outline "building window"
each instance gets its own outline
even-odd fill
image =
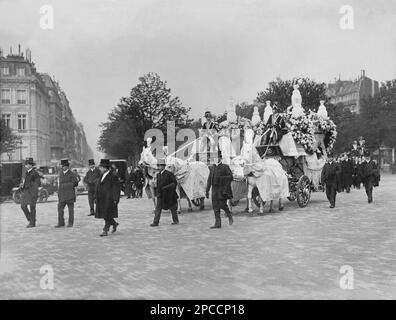
[[[11,102],[11,90],[9,89],[1,89],[1,103],[6,104],[10,104]]]
[[[17,116],[18,122],[18,130],[26,130],[27,127],[26,122],[26,114],[18,114],[18,118]]]
[[[3,114],[1,115],[2,121],[4,121],[5,126],[9,128],[11,128],[11,114],[9,113],[5,114]]]
[[[25,76],[25,68],[16,68],[16,72],[17,76],[21,77]]]
[[[27,98],[27,91],[25,90],[17,90],[17,104],[26,104]]]
[[[7,67],[2,67],[1,70],[1,75],[6,76],[10,75],[9,74],[9,68]]]

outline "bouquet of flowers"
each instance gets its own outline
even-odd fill
[[[320,117],[316,117],[314,121],[315,126],[317,131],[324,134],[326,138],[325,141],[326,152],[328,153],[332,151],[337,135],[336,125],[335,124],[332,120],[328,119],[324,119]]]
[[[289,130],[292,134],[293,137],[297,143],[302,145],[307,153],[311,154],[314,152],[315,136],[314,138],[315,128],[312,121],[305,115],[300,116],[295,118],[288,115],[286,118],[286,125]]]
[[[264,133],[267,129],[266,125],[265,125],[264,121],[261,121],[259,122],[253,126],[253,130],[257,136],[259,135],[263,135]]]

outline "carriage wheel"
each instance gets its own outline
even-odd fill
[[[311,193],[311,183],[308,177],[304,175],[303,174],[298,181],[297,186],[297,201],[298,205],[302,208],[306,207],[309,202]]]
[[[261,200],[259,192],[257,187],[254,187],[252,191],[252,199],[257,208],[261,208],[260,207]]]
[[[46,202],[49,196],[48,191],[45,189],[41,189],[39,192],[38,198],[38,202],[43,203],[41,202]]]
[[[192,202],[194,206],[199,207],[201,204],[201,199],[195,199],[190,202]]]
[[[19,189],[15,191],[14,191],[13,195],[13,199],[16,204],[20,204],[21,202],[22,193],[20,189]]]
[[[230,200],[230,205],[234,207],[238,205],[239,201],[240,200]]]

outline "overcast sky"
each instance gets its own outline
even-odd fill
[[[396,0],[373,1],[365,0],[352,1],[284,0],[104,0],[0,0],[0,45],[7,54],[11,45],[16,52],[18,43],[24,48],[29,47],[38,71],[54,75],[67,95],[76,118],[83,123],[89,142],[94,150],[100,132],[98,124],[106,120],[108,112],[114,107],[122,96],[128,95],[130,88],[137,84],[138,77],[149,72],[157,72],[184,104],[191,107],[193,117],[200,117],[208,105],[217,113],[223,112],[231,97],[236,101],[252,102],[259,91],[264,90],[269,82],[278,76],[287,79],[297,76],[307,76],[319,81],[329,82],[340,74],[342,79],[355,79],[364,68],[368,77],[381,81],[396,78]],[[340,7],[345,4],[353,5],[354,13],[354,30],[342,30],[339,25]],[[54,30],[44,30],[40,28],[40,7],[45,4],[53,5],[54,11]]]

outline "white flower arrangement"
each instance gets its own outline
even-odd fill
[[[286,118],[286,125],[288,129],[291,133],[296,142],[302,145],[307,153],[311,154],[314,152],[315,136],[314,138],[315,131],[315,127],[309,116],[303,115],[296,117],[291,117],[289,114]]]
[[[320,117],[318,117],[315,113],[311,113],[309,117],[310,117],[312,121],[317,132],[322,134],[329,135],[329,140],[326,146],[326,151],[327,153],[331,152],[334,146],[337,136],[337,132],[335,123],[332,120],[328,119],[324,119]]]

